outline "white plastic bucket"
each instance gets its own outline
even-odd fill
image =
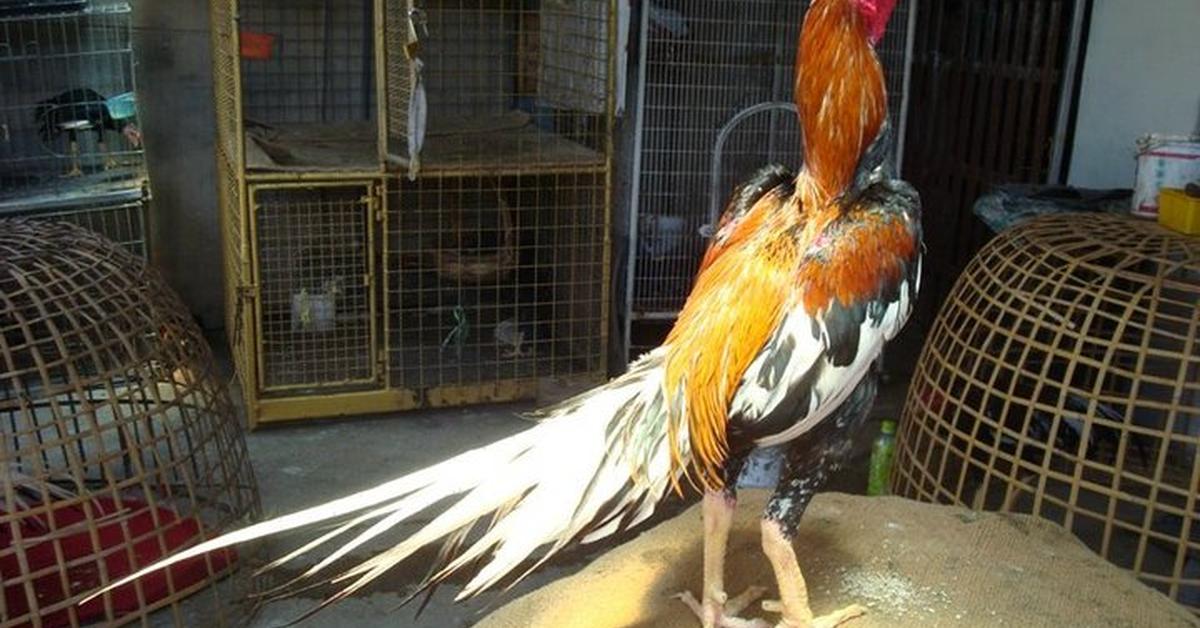
[[[1138,139],[1136,182],[1133,199],[1132,214],[1143,217],[1156,218],[1158,214],[1160,188],[1165,187],[1184,187],[1187,183],[1200,180],[1200,136],[1168,136],[1151,134]]]

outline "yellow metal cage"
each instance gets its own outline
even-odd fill
[[[599,380],[606,374],[615,13],[613,0],[212,0],[221,214],[225,241],[226,324],[251,423],[532,398],[548,384]]]

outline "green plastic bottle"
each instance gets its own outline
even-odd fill
[[[885,495],[889,494],[889,477],[894,453],[896,422],[891,420],[883,420],[880,434],[873,444],[869,465],[869,470],[867,494],[873,496]]]

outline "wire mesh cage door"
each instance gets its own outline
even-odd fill
[[[426,26],[426,18],[412,0],[384,0],[384,45],[381,53],[385,66],[387,113],[387,124],[383,126],[385,155],[404,165],[413,173],[419,171],[419,154],[424,135],[424,120],[427,104],[420,80],[424,69],[418,57],[420,37],[417,30]]]
[[[717,0],[663,0],[642,13],[639,67],[635,164],[625,302],[627,357],[657,345],[689,293],[699,261],[707,244],[706,231],[712,204],[722,208],[734,186],[759,168],[776,162],[794,168],[802,159],[796,116],[780,107],[754,110],[765,103],[786,103],[792,100],[795,45],[807,2],[787,0],[748,0],[736,3]],[[902,128],[912,0],[899,2],[887,34],[877,48],[888,81],[892,129]],[[714,189],[711,167],[719,144],[721,166]],[[723,129],[730,132],[723,143],[717,141]]]
[[[604,172],[419,177],[414,183],[399,178],[388,203],[387,248],[389,344],[392,386],[419,392],[430,406],[527,398],[538,395],[538,379],[594,381],[604,374],[606,293]]]
[[[288,183],[256,184],[249,187],[255,293],[257,384],[262,394],[294,394],[313,390],[377,388],[381,382],[377,345],[375,258],[375,223],[381,215],[381,200],[374,182],[351,183]]]

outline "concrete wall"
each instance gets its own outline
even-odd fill
[[[1074,185],[1101,188],[1134,186],[1135,138],[1149,132],[1183,134],[1200,130],[1200,38],[1196,35],[1200,20],[1200,0],[1154,0],[1150,2],[1123,0],[1095,0],[1094,10],[1081,90],[1081,99],[1071,164],[1069,182]]]
[[[152,221],[154,225],[155,261],[203,325],[210,328],[221,326],[222,280],[213,144],[215,131],[207,3],[188,0],[134,0],[139,96],[149,169],[153,187]]]

